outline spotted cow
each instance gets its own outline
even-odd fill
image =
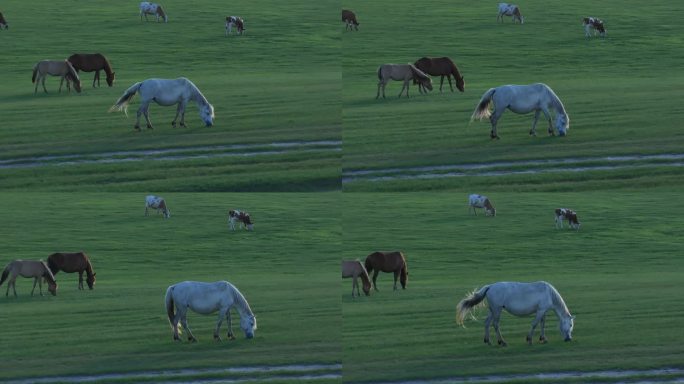
[[[477,216],[476,208],[484,208],[486,216],[496,216],[496,210],[491,203],[491,202],[486,196],[475,194],[471,194],[469,197],[469,213],[472,208],[473,213]]]
[[[152,195],[148,195],[146,198],[145,212],[145,216],[148,216],[148,209],[156,209],[158,213],[162,213],[165,218],[170,218],[170,211],[168,208],[164,199],[160,197]]]
[[[570,227],[574,229],[579,230],[581,222],[580,224],[577,214],[572,210],[565,208],[556,208],[555,211],[555,220],[556,228],[563,228],[563,221],[567,220]]]
[[[235,230],[236,224],[239,224],[239,228],[244,228],[243,227],[249,231],[253,231],[253,223],[249,214],[249,213],[237,210],[230,210],[228,213],[228,222],[230,230]]]
[[[593,17],[584,17],[583,20],[583,24],[585,31],[585,37],[587,38],[591,37],[591,30],[595,31],[594,32],[594,37],[598,33],[601,37],[605,38],[606,32],[604,22],[600,19]]]

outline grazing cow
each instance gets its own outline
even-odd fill
[[[353,12],[349,10],[342,10],[342,21],[345,22],[345,30],[354,30],[358,31],[358,28],[359,24],[354,13],[355,12]]]
[[[235,229],[236,223],[239,223],[240,228],[244,228],[249,231],[253,231],[253,224],[250,217],[249,213],[236,210],[230,210],[228,213],[228,220],[229,228],[234,231]]]
[[[563,228],[563,220],[567,220],[570,227],[574,229],[579,230],[581,224],[578,219],[576,212],[566,208],[556,208],[555,211],[555,220],[556,228]]]
[[[170,211],[167,206],[164,199],[160,197],[152,195],[146,196],[145,216],[148,216],[148,208],[155,209],[157,210],[157,213],[162,212],[165,218],[170,218]]]
[[[484,208],[486,216],[496,216],[496,211],[490,201],[486,196],[475,194],[470,194],[469,197],[469,213],[472,208],[473,212],[477,217],[476,208]]]
[[[8,24],[1,11],[0,13],[0,29],[5,28],[3,29],[8,29]]]
[[[140,2],[140,17],[142,22],[143,15],[145,16],[145,20],[148,21],[147,15],[156,15],[157,22],[159,22],[160,17],[163,18],[165,23],[169,22],[166,14],[161,5],[146,1]]]
[[[245,20],[240,17],[236,16],[227,16],[226,18],[226,22],[225,26],[226,30],[226,36],[227,36],[231,33],[233,25],[234,27],[235,25],[238,36],[243,34],[245,30],[244,25],[244,21]]]
[[[604,22],[600,19],[593,17],[586,17],[582,19],[585,32],[585,37],[587,38],[591,37],[591,30],[595,31],[594,32],[594,37],[598,33],[601,37],[605,38],[606,32],[604,25]]]
[[[521,15],[519,7],[517,5],[505,3],[499,3],[498,10],[497,21],[501,20],[503,24],[503,16],[512,16],[512,20],[514,24],[517,19],[522,25],[524,22],[524,17]]]

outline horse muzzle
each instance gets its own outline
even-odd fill
[[[567,337],[563,340],[566,342],[569,342],[573,339],[571,337]]]
[[[248,339],[250,339],[254,338],[254,334],[252,333],[246,333],[246,338]]]

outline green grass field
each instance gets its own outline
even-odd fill
[[[109,151],[151,150],[226,145],[341,140],[340,65],[337,56],[340,40],[336,3],[298,1],[285,3],[263,0],[229,4],[212,1],[189,2],[170,0],[163,3],[169,17],[169,23],[140,22],[138,2],[74,1],[55,2],[39,0],[28,4],[18,1],[3,2],[2,11],[11,27],[0,34],[0,43],[6,53],[0,60],[0,81],[4,90],[0,98],[0,160],[18,160],[47,155],[95,155]],[[66,166],[48,165],[29,168],[0,168],[0,185],[3,189],[136,191],[149,189],[183,191],[327,190],[339,188],[340,151],[318,151],[268,155],[227,157],[198,160],[142,160],[133,163]],[[215,107],[216,118],[214,127],[204,128],[194,103],[189,104],[186,115],[187,128],[172,128],[170,123],[177,111],[172,107],[150,106],[150,117],[156,129],[137,133],[133,129],[140,96],[133,99],[127,120],[123,113],[108,114],[107,110],[130,85],[151,77],[174,78],[184,76],[194,82]],[[51,76],[45,83],[49,93],[34,94],[34,86],[30,80],[33,66],[42,59],[64,59],[76,52],[99,52],[108,57],[116,73],[116,82],[113,88],[107,88],[102,75],[103,88],[91,88],[94,73],[82,73],[83,93],[57,94],[59,79]],[[247,35],[224,37],[225,15],[242,15],[246,21]]]
[[[586,0],[560,3],[532,0],[520,4],[526,24],[496,23],[497,2],[479,2],[436,0],[416,6],[415,2],[400,0],[391,3],[354,1],[342,3],[344,8],[354,10],[360,23],[360,32],[343,33],[343,133],[344,141],[343,172],[420,166],[455,165],[538,159],[592,158],[618,155],[681,153],[684,137],[679,122],[684,116],[677,103],[683,96],[681,71],[675,70],[684,57],[681,47],[684,37],[678,27],[679,19],[668,1],[655,1],[646,3],[609,1],[598,3]],[[644,185],[682,183],[681,167],[652,164],[645,169],[616,169],[597,172],[566,172],[506,176],[493,182],[489,177],[455,177],[432,180],[395,180],[374,183],[363,178],[343,184],[346,191],[438,190],[474,186],[518,191],[565,190],[570,183],[575,189],[624,188]],[[507,110],[498,125],[501,140],[489,141],[489,121],[469,123],[470,116],[486,89],[506,84],[525,84],[543,82],[552,87],[564,103],[571,120],[569,135],[563,139],[546,136],[546,122],[540,121],[537,138],[528,137],[533,115],[517,115]],[[412,86],[410,99],[396,99],[402,82],[393,81],[387,87],[387,100],[375,100],[378,66],[384,63],[411,63],[423,56],[449,56],[455,61],[466,81],[465,93],[438,92],[439,78],[432,79],[438,88],[424,97]],[[606,21],[607,39],[585,39],[580,17],[591,16],[602,17]],[[608,161],[602,158],[597,165],[605,165]]]
[[[579,371],[616,370],[680,367],[684,354],[680,329],[682,325],[681,282],[684,277],[682,215],[684,208],[677,193],[607,192],[560,193],[494,193],[489,196],[497,209],[496,218],[468,215],[466,193],[437,193],[345,193],[343,199],[343,257],[363,259],[374,250],[403,250],[408,260],[409,277],[407,290],[392,292],[392,274],[382,273],[377,277],[379,290],[368,297],[351,299],[351,280],[344,280],[340,292],[343,305],[343,369],[345,382],[400,381],[418,379]],[[576,319],[572,342],[564,344],[558,330],[558,320],[552,312],[547,317],[548,344],[528,346],[524,341],[532,318],[519,318],[506,314],[502,316],[501,329],[510,346],[503,348],[483,345],[483,326],[486,310],[477,311],[478,321],[467,322],[464,329],[455,323],[455,306],[470,290],[497,281],[534,281],[546,280],[558,289]],[[559,206],[571,207],[578,211],[582,225],[579,231],[554,229],[553,209]],[[552,378],[542,382],[561,382]]]
[[[4,330],[0,350],[0,382],[12,378],[63,375],[117,373],[187,368],[195,369],[341,362],[341,333],[340,301],[336,298],[341,234],[337,204],[339,193],[297,194],[255,193],[251,194],[164,194],[173,215],[167,220],[155,215],[144,217],[144,197],[139,194],[88,194],[2,193],[0,197],[2,212],[2,268],[13,259],[46,259],[51,252],[84,250],[90,256],[97,274],[96,288],[91,291],[77,291],[78,274],[57,274],[58,296],[30,297],[32,279],[18,278],[17,283],[18,298],[4,296],[7,283],[0,287],[0,324]],[[188,321],[199,343],[174,343],[163,303],[167,286],[185,280],[213,281],[227,280],[235,284],[245,296],[259,321],[255,339],[246,340],[237,322],[234,326],[238,340],[225,342],[225,322],[221,331],[224,341],[218,344],[211,339],[217,316],[188,315]],[[229,207],[240,207],[252,213],[256,231],[229,232],[226,219]]]

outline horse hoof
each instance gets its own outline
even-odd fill
[[[153,129],[153,126],[149,124],[147,125],[147,129]]]
[[[134,129],[140,132],[141,130],[139,126],[137,125],[133,127],[135,128]]]
[[[221,339],[218,335],[214,335],[214,340],[218,342],[222,341],[221,340]]]

